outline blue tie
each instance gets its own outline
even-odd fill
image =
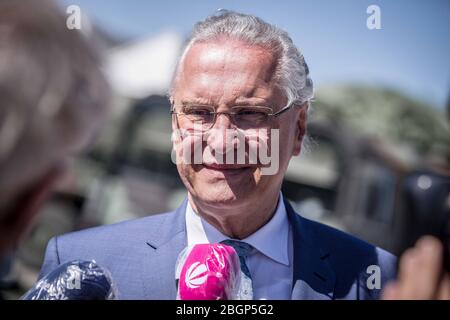
[[[240,263],[240,267],[242,272],[241,283],[241,289],[239,295],[240,299],[245,300],[249,300],[253,299],[252,278],[247,265],[245,261],[246,258],[250,253],[253,249],[253,247],[247,243],[240,241],[234,240],[225,240],[220,243],[230,246],[234,248],[238,255]]]

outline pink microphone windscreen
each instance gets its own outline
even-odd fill
[[[238,255],[232,247],[221,244],[198,244],[186,248],[181,252],[177,262],[177,275],[179,275],[178,290],[177,299],[182,300],[232,300],[236,297],[239,286],[240,276],[240,267]]]

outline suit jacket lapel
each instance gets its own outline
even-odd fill
[[[308,227],[308,221],[295,212],[287,200],[285,200],[285,205],[289,220],[292,227],[294,246],[294,266],[292,300],[305,299],[333,299],[333,294],[336,280],[334,272],[327,261],[330,253],[323,249],[321,246],[320,240],[311,228]]]
[[[158,226],[152,226],[147,240],[145,244],[149,250],[146,250],[146,254],[143,261],[144,265],[142,269],[144,270],[143,281],[145,296],[152,299],[176,299],[175,265],[179,254],[187,245],[186,235],[185,214],[187,200],[186,198],[182,205],[176,210],[174,214],[169,214],[166,219],[162,220]],[[152,284],[151,288],[148,284]]]

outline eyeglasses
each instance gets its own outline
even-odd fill
[[[272,126],[272,120],[290,109],[294,104],[293,102],[280,110],[274,113],[272,108],[266,107],[240,106],[232,107],[230,112],[216,112],[214,107],[206,105],[189,105],[178,107],[181,111],[175,111],[176,107],[172,105],[171,114],[177,116],[179,128],[192,129],[195,123],[199,129],[203,131],[207,131],[213,127],[217,118],[217,115],[222,114],[228,115],[235,126],[242,129],[265,128]]]

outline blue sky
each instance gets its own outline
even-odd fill
[[[126,1],[114,0],[59,0],[62,5],[76,4],[106,31],[113,35],[128,38],[143,38],[167,30],[175,30],[187,36],[194,23],[213,13],[220,8],[254,14],[286,30],[304,54],[317,87],[343,83],[368,84],[394,88],[425,101],[439,108],[443,108],[450,93],[450,1],[446,0],[415,1],[409,0],[382,1],[372,0],[356,0],[336,1],[332,0],[276,1],[252,0],[194,0],[190,1],[172,0],[157,1],[141,0]],[[366,27],[367,7],[373,3],[381,8],[381,30],[370,30]]]

